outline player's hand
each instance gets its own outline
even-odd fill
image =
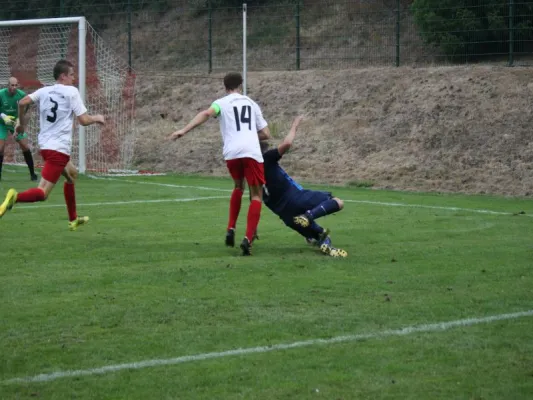
[[[171,134],[169,138],[172,140],[175,140],[182,137],[186,134],[186,131],[183,129],[181,129]]]
[[[12,127],[15,126],[16,122],[16,117],[3,114],[2,117],[2,119],[5,125],[8,126]]]
[[[99,114],[93,116],[93,120],[97,123],[101,125],[104,125],[105,123],[105,117],[103,115]]]

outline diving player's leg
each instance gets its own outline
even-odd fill
[[[315,191],[308,191],[304,196],[303,202],[306,206],[306,211],[294,217],[294,222],[299,225],[304,227],[308,226],[316,219],[339,211],[343,209],[344,204],[342,200],[330,194],[332,193]]]
[[[330,232],[329,229],[326,229],[314,222],[305,228],[300,225],[296,224],[293,220],[293,215],[288,215],[282,218],[283,222],[290,228],[297,232],[302,236],[307,239],[313,239],[319,242],[323,240]]]

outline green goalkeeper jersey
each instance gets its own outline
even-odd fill
[[[0,113],[4,113],[4,114],[18,118],[18,102],[27,95],[25,92],[17,88],[15,95],[10,95],[7,88],[0,90]],[[3,121],[0,117],[0,124],[4,125]]]

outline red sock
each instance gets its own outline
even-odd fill
[[[251,242],[256,231],[259,223],[261,210],[262,202],[258,200],[252,200],[249,207],[247,219],[247,223],[246,236],[250,242]]]
[[[243,189],[235,188],[232,193],[230,201],[229,217],[228,228],[226,229],[235,229],[241,206],[241,202],[243,194]]]
[[[18,193],[16,202],[30,202],[28,203],[44,201],[45,199],[45,194],[43,190],[39,188],[32,188],[20,193]]]
[[[75,192],[75,187],[73,183],[64,182],[64,195],[68,213],[69,221],[73,221],[77,219],[76,205]]]

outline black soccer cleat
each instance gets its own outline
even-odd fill
[[[235,229],[233,228],[229,228],[231,229],[228,229],[225,240],[225,245],[229,247],[234,247],[235,245]]]
[[[38,180],[38,176],[36,174],[32,174],[34,175],[31,175],[31,181],[36,181]]]
[[[243,256],[250,256],[251,254],[251,246],[252,248],[250,241],[245,237],[242,242],[240,246],[242,253]]]

